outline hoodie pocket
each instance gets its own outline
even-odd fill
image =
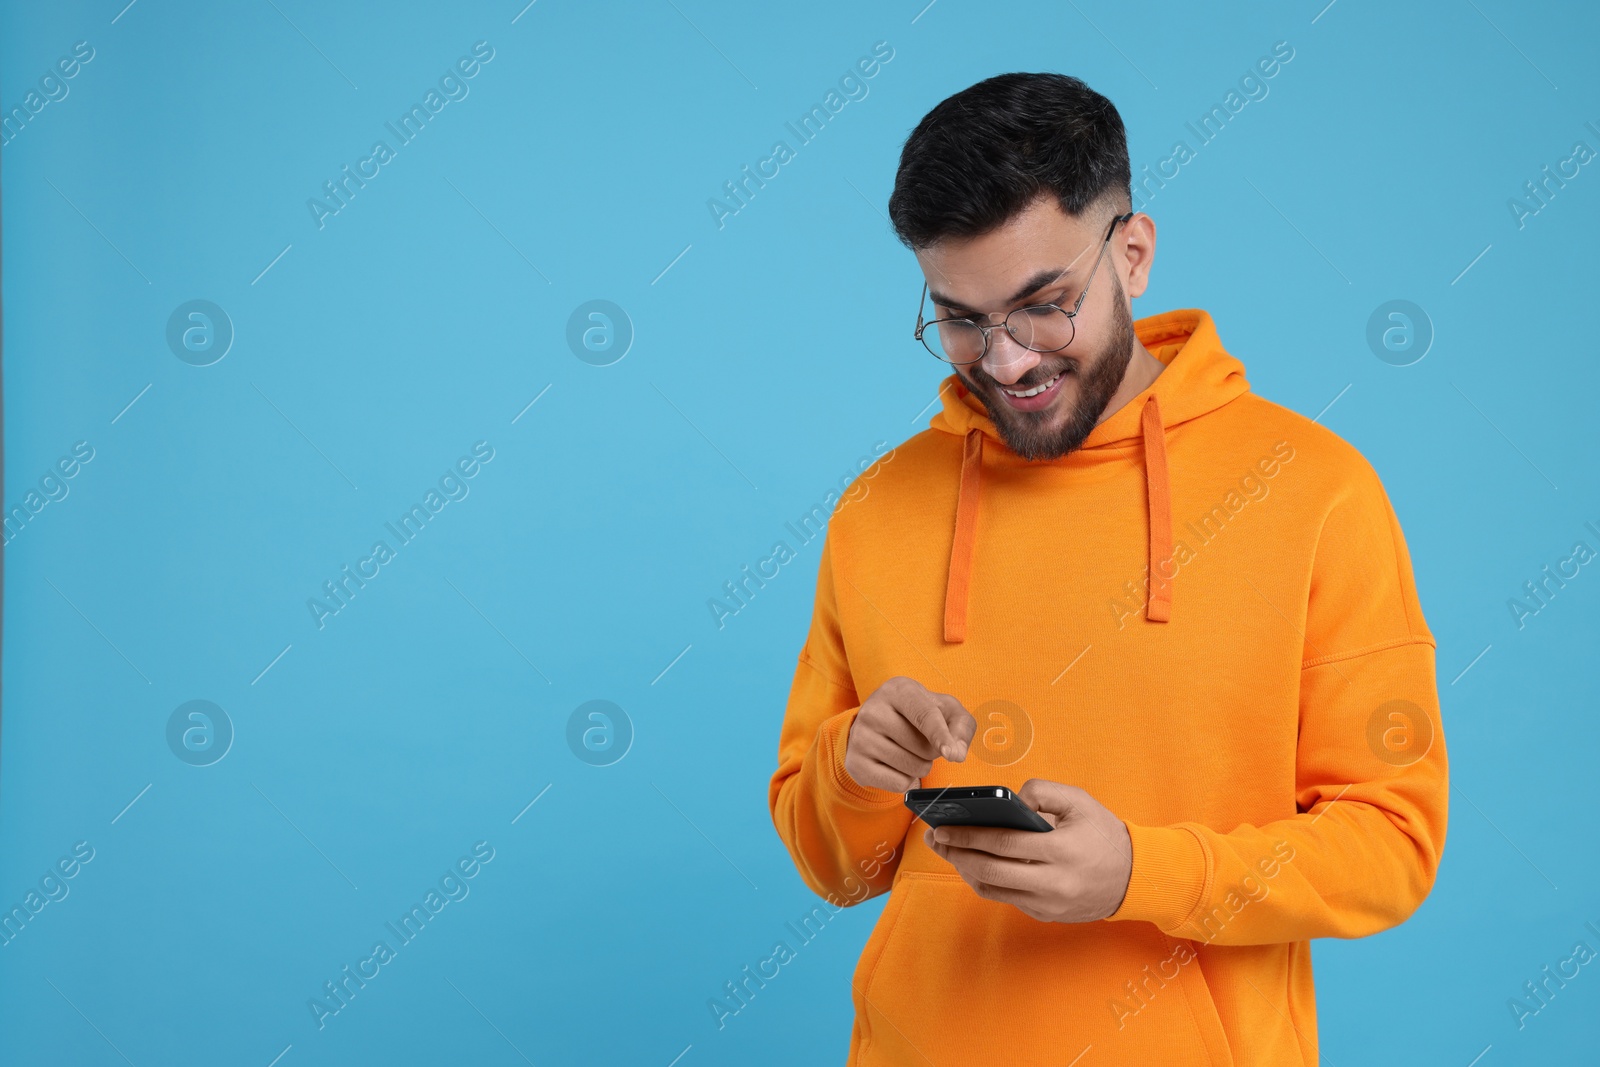
[[[903,1064],[936,1067],[1002,1062],[1019,1067],[1068,1064],[1092,1049],[1085,1061],[1103,1064],[1161,1064],[1165,1067],[1232,1067],[1233,1061],[1220,1019],[1190,943],[1167,938],[1153,924],[1138,922],[1063,924],[1037,922],[1012,906],[980,898],[954,873],[903,870],[853,973],[852,992],[861,1040],[851,1060],[854,1067]]]

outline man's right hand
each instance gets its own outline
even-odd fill
[[[846,744],[844,767],[851,778],[861,785],[900,793],[916,787],[931,768],[932,760],[941,756],[956,762],[964,761],[977,724],[973,715],[952,695],[929,692],[920,682],[907,677],[894,677],[883,683],[863,704],[852,725]]]

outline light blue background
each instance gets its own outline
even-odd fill
[[[1134,314],[1205,307],[1260,394],[1320,420],[1359,447],[1379,471],[1403,524],[1437,654],[1453,782],[1450,832],[1436,890],[1411,921],[1390,933],[1314,946],[1324,1063],[1538,1064],[1592,1055],[1600,1034],[1600,967],[1591,964],[1519,1032],[1505,1003],[1600,924],[1595,835],[1597,573],[1589,566],[1519,631],[1506,602],[1600,523],[1592,323],[1600,168],[1591,163],[1520,229],[1506,203],[1581,140],[1600,150],[1596,10],[1580,3],[1007,4],[755,5],[692,0],[354,5],[78,1],[8,6],[0,21],[0,101],[8,112],[79,39],[96,55],[3,151],[5,507],[82,439],[96,456],[5,550],[0,903],[9,909],[80,839],[96,856],[0,955],[0,1062],[93,1064],[578,1063],[842,1063],[850,1031],[849,974],[884,899],[844,911],[720,1031],[706,1004],[815,904],[772,828],[766,800],[784,702],[812,604],[816,541],[720,631],[705,604],[873,448],[921,430],[942,369],[909,339],[920,274],[883,217],[902,140],[944,96],[1003,70],[1059,70],[1081,75],[1122,110],[1135,169],[1156,161],[1280,39],[1295,57],[1149,204],[1161,240],[1151,287]],[[470,887],[320,1032],[306,1004],[480,839],[496,850]],[[495,460],[322,631],[305,605],[479,439]],[[496,52],[455,101],[319,231],[305,204],[480,39]],[[880,40],[895,54],[822,133],[719,230],[706,205]],[[225,759],[196,769],[167,748],[167,717],[192,698],[222,705],[238,733]],[[168,315],[196,297],[222,305],[237,333],[224,360],[194,368],[166,347]],[[619,703],[637,734],[621,762],[596,769],[567,748],[567,717],[591,698]],[[591,298],[623,306],[637,337],[620,363],[592,367],[567,348],[567,317]],[[1367,348],[1367,317],[1391,298],[1419,303],[1437,333],[1425,359],[1396,368]]]

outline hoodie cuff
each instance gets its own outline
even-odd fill
[[[824,721],[818,733],[819,756],[821,760],[820,777],[836,793],[854,802],[857,806],[888,807],[904,804],[904,794],[859,784],[846,771],[844,762],[849,732],[861,708],[857,707],[837,714]]]
[[[1193,915],[1201,903],[1209,873],[1209,857],[1199,836],[1183,826],[1150,827],[1126,823],[1133,851],[1131,875],[1126,894],[1118,909],[1107,917],[1108,921],[1135,920],[1151,922],[1164,932],[1176,931]]]

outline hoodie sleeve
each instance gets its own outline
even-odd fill
[[[904,805],[904,794],[861,785],[850,777],[843,766],[847,739],[862,700],[853,688],[838,618],[832,568],[832,524],[822,547],[813,617],[807,639],[800,653],[779,737],[777,770],[770,780],[769,803],[775,826],[807,886],[840,907],[857,903],[887,891],[897,867],[904,839],[914,816]]]
[[[1435,642],[1419,607],[1407,546],[1390,502],[1370,464],[1358,457],[1358,471],[1325,516],[1315,552],[1306,609],[1300,688],[1295,801],[1298,814],[1258,826],[1240,825],[1227,832],[1191,821],[1163,827],[1128,824],[1133,850],[1132,876],[1124,902],[1109,919],[1149,921],[1172,936],[1222,945],[1280,943],[1319,937],[1354,938],[1396,926],[1410,916],[1431,890],[1445,841],[1448,792],[1447,763],[1435,676]],[[1287,618],[1294,614],[1287,604],[1277,606]]]

